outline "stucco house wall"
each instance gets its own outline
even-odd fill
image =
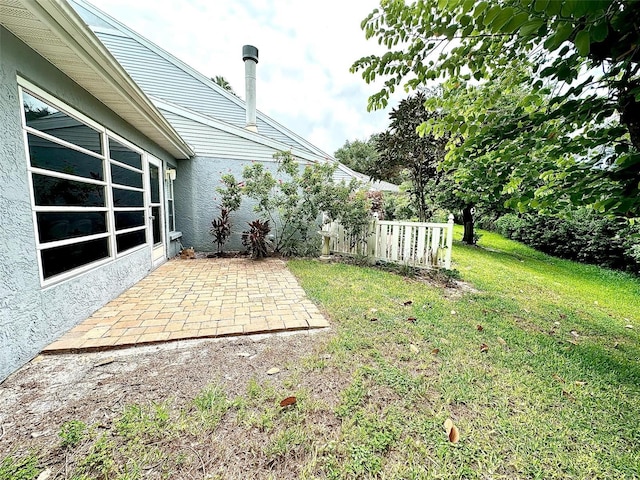
[[[162,160],[176,163],[170,156],[67,77],[5,29],[0,27],[0,187],[0,323],[0,381],[39,352],[52,341],[146,275],[152,267],[150,249],[146,247],[64,281],[42,288],[40,281],[30,196],[24,133],[21,122],[22,107],[20,103],[17,76],[24,78],[74,108]]]

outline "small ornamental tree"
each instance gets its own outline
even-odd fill
[[[360,200],[355,194],[359,187],[357,182],[337,184],[333,182],[333,173],[336,167],[333,163],[299,165],[290,152],[277,152],[274,156],[278,163],[277,178],[259,162],[246,167],[243,173],[244,184],[242,188],[242,193],[255,202],[254,210],[264,219],[269,221],[273,235],[273,251],[286,255],[304,255],[318,252],[320,245],[320,238],[317,233],[319,227],[318,222],[323,212],[332,219],[341,221],[345,228],[355,230],[369,221],[368,202],[364,199]]]
[[[220,207],[220,215],[212,221],[212,225],[210,232],[213,237],[213,241],[217,244],[218,254],[222,254],[225,243],[227,242],[232,232],[232,225],[230,217],[230,213],[238,210],[241,204],[242,188],[242,184],[238,183],[233,175],[226,174],[221,177],[222,187],[217,187],[216,190],[221,196]]]

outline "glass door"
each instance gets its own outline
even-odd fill
[[[148,204],[149,222],[149,237],[152,247],[152,260],[154,268],[166,260],[164,234],[164,216],[162,198],[162,189],[163,185],[162,176],[162,163],[158,160],[149,156],[148,161],[149,200]]]

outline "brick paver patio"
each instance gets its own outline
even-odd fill
[[[186,260],[174,259],[167,262],[50,345],[43,351],[49,353],[101,349],[186,339],[250,334],[329,327],[328,321],[308,298],[282,260],[276,259],[253,261],[243,258],[228,259],[204,259]]]

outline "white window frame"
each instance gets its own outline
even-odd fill
[[[41,287],[47,287],[78,276],[112,262],[119,258],[149,247],[149,239],[147,234],[146,242],[118,254],[117,250],[116,235],[141,230],[147,230],[149,223],[146,213],[148,207],[146,197],[148,171],[146,152],[37,86],[21,77],[17,77],[23,136],[29,180],[28,184],[34,229],[34,235]],[[99,154],[26,125],[23,90],[49,104],[61,112],[90,127],[100,134],[103,154]],[[102,160],[103,181],[49,170],[36,167],[32,167],[28,139],[29,133],[62,146]],[[36,206],[32,176],[35,174],[98,185],[105,189],[105,207],[68,206]],[[42,212],[105,212],[106,232],[49,242],[40,242],[37,214]],[[108,256],[81,266],[68,270],[45,279],[43,269],[41,251],[49,249],[94,240],[108,237]],[[108,146],[108,137],[141,155],[141,170],[111,159]],[[143,188],[131,187],[119,184],[112,184],[111,171],[111,163],[142,174]],[[113,199],[113,187],[143,192],[143,207],[115,207]],[[115,211],[143,211],[145,225],[116,231],[115,224]]]
[[[174,193],[174,180],[167,176],[165,176],[165,195],[167,214],[166,212],[167,226],[167,230],[171,233],[176,232],[175,200]],[[170,165],[167,167],[175,170],[176,167]],[[171,219],[173,219],[173,229],[171,223]]]

